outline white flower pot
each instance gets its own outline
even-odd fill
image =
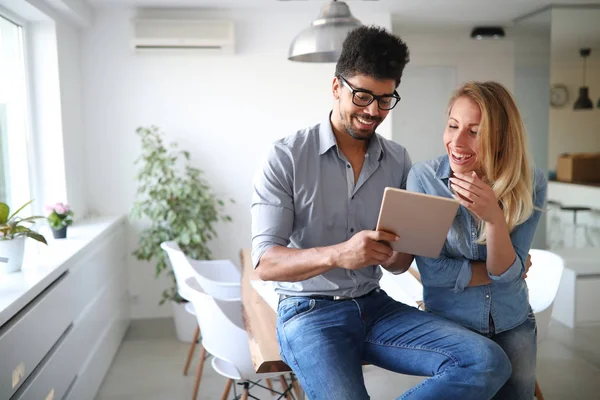
[[[23,260],[25,237],[20,237],[12,240],[0,240],[0,274],[16,272],[21,270]]]
[[[177,338],[182,342],[191,343],[193,339],[194,333],[197,326],[197,320],[195,315],[188,312],[185,307],[187,303],[177,303],[171,300],[172,311],[173,309],[173,315]]]

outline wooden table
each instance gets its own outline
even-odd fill
[[[251,286],[251,280],[259,280],[256,272],[252,264],[250,249],[243,249],[240,253],[242,269],[242,310],[245,327],[248,334],[251,355],[256,372],[261,373],[292,371],[281,359],[278,344],[276,337],[276,314],[272,307],[268,305],[256,290]]]

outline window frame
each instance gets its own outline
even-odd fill
[[[9,21],[20,27],[21,31],[22,51],[24,74],[25,106],[24,110],[25,120],[25,142],[27,161],[28,192],[30,199],[38,199],[40,194],[39,190],[39,183],[37,179],[37,166],[35,155],[35,146],[33,134],[34,130],[33,111],[33,89],[31,84],[32,70],[30,43],[30,36],[29,21],[8,9],[0,5],[0,15]],[[31,213],[33,211],[38,214],[43,211],[43,204],[39,200],[32,203],[26,211]],[[8,204],[13,208],[22,206],[18,205]]]

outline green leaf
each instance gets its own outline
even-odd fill
[[[24,233],[23,235],[38,241],[47,245],[47,242],[44,236],[35,232],[31,231]]]
[[[0,202],[0,224],[4,224],[8,221],[8,217],[10,210],[8,205]]]
[[[23,205],[18,209],[12,215],[8,217],[8,220],[10,220],[14,217],[22,210],[27,206],[33,202],[33,200],[31,200],[29,201]]]

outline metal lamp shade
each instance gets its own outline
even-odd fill
[[[593,103],[589,96],[589,88],[587,87],[580,87],[579,90],[579,96],[574,105],[574,110],[585,110],[592,109],[594,108]]]
[[[341,53],[343,42],[349,31],[362,25],[360,21],[352,16],[348,7],[344,2],[338,1],[334,1],[325,5],[322,9],[318,19],[312,22],[311,26],[300,32],[295,38],[290,46],[288,59],[292,61],[305,62],[317,62],[324,63],[337,61]]]

